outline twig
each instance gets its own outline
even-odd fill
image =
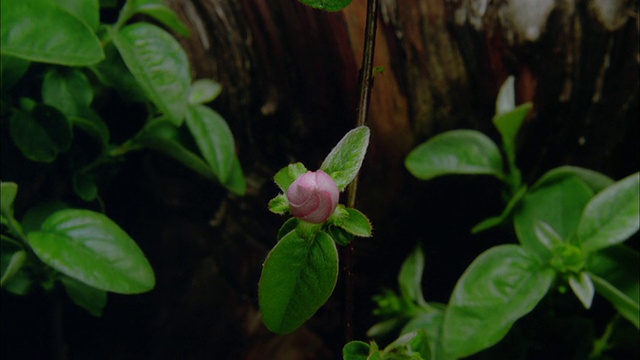
[[[378,13],[378,0],[368,0],[367,5],[365,36],[365,40],[362,63],[359,76],[359,101],[357,111],[357,126],[361,126],[365,125],[373,86],[373,65]],[[351,242],[346,248],[344,253],[345,293],[345,311],[344,315],[345,333],[345,339],[348,343],[353,340],[353,328],[354,286],[352,266],[352,262],[354,250],[353,244]],[[348,207],[355,208],[356,197],[359,175],[359,173],[348,187]]]

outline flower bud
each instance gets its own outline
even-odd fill
[[[286,195],[290,206],[291,212],[294,216],[300,219],[311,223],[318,224],[325,222],[335,210],[338,204],[339,198],[339,190],[334,180],[321,169],[316,172],[307,172],[296,179],[289,187]]]

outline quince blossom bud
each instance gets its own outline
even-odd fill
[[[334,180],[321,169],[316,172],[309,171],[297,178],[289,187],[286,196],[289,202],[290,208],[293,216],[310,223],[319,224],[327,221],[338,205],[339,197],[339,190]]]

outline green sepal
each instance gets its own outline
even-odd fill
[[[290,207],[287,199],[285,195],[284,194],[280,194],[270,200],[268,205],[271,212],[281,215],[288,213],[290,211]]]
[[[296,163],[292,163],[278,171],[274,177],[274,180],[281,190],[286,193],[290,185],[300,176],[308,171],[306,167],[302,163],[298,162]]]

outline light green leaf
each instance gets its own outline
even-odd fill
[[[57,5],[89,26],[94,32],[98,27],[100,18],[99,7],[99,0],[53,0]]]
[[[0,182],[0,207],[2,216],[7,217],[13,217],[13,203],[16,197],[18,188],[17,184],[13,182]]]
[[[186,111],[191,80],[190,75],[189,63],[186,53],[179,43],[170,34],[158,27],[147,23],[136,23],[124,27],[119,31],[115,31],[110,27],[110,34],[113,41],[130,71],[148,96],[153,102],[177,127],[182,123]]]
[[[8,283],[18,274],[24,265],[26,261],[27,257],[27,253],[23,250],[19,250],[12,254],[9,262],[5,269],[4,265],[2,275],[0,279],[0,287],[4,287]]]
[[[83,116],[89,108],[93,100],[93,89],[88,79],[83,72],[75,68],[52,67],[46,72],[42,86],[42,98],[44,103],[58,109],[68,117],[77,116]]]
[[[70,124],[63,114],[56,109],[47,105],[37,105],[31,112],[19,111],[15,112],[10,121],[10,134],[14,143],[27,159],[34,161],[49,163],[55,160],[59,153],[68,150],[71,144],[72,134]]]
[[[41,261],[62,273],[93,287],[102,290],[125,294],[141,293],[151,290],[155,285],[154,273],[148,261],[136,243],[118,225],[102,214],[87,210],[68,209],[58,211],[45,220],[40,231],[28,233],[28,241],[34,252]]]
[[[349,5],[353,0],[298,0],[302,3],[309,6],[314,8],[331,12],[335,11],[339,11]]]
[[[568,281],[571,288],[574,293],[578,298],[586,309],[589,309],[591,306],[595,292],[595,288],[590,276],[587,272],[584,271],[576,275],[572,274],[569,277]]]
[[[271,251],[265,261],[259,285],[259,302],[265,325],[272,331],[279,334],[283,334],[291,332],[300,326],[314,314],[327,300],[333,291],[337,280],[338,272],[338,256],[335,244],[329,235],[323,232],[318,232],[316,237],[310,240],[299,237],[296,231],[292,231],[282,238]]]
[[[269,201],[268,206],[270,211],[277,214],[284,214],[290,211],[290,209],[288,201],[285,195],[284,194],[280,194],[276,196],[276,197]]]
[[[541,267],[535,259],[530,256],[524,248],[511,244],[494,247],[484,252],[469,266],[457,283],[445,312],[441,340],[441,347],[444,352],[455,358],[465,357],[492,346],[501,340],[517,320],[531,311],[546,294],[554,279],[554,272],[550,269]]]
[[[286,193],[290,185],[300,176],[308,171],[303,164],[298,162],[299,163],[292,163],[278,171],[274,177],[274,180],[281,190]]]
[[[571,166],[562,166],[553,169],[544,174],[534,185],[531,189],[533,191],[539,189],[537,188],[548,186],[561,181],[568,177],[576,177],[581,180],[590,187],[593,192],[597,193],[608,186],[614,183],[612,179],[598,172],[583,168]]]
[[[510,112],[515,109],[515,93],[514,84],[515,80],[514,76],[508,76],[503,84],[500,89],[496,100],[496,104],[495,113],[496,117],[504,113]]]
[[[439,134],[412,150],[405,160],[405,166],[414,176],[422,180],[428,180],[440,176],[452,174],[478,174],[491,175],[500,179],[504,178],[502,167],[502,158],[498,148],[494,142],[482,133],[472,130],[456,130]]]
[[[582,216],[578,229],[578,237],[587,251],[592,251],[611,246],[624,241],[640,229],[640,176],[638,172],[615,183],[596,195],[587,205]]]
[[[71,300],[78,306],[83,308],[96,317],[100,317],[107,302],[107,294],[105,291],[94,288],[68,276],[60,276],[59,278]]]
[[[232,169],[235,158],[235,144],[233,136],[229,127],[223,118],[215,111],[203,105],[192,105],[188,107],[186,119],[187,126],[195,140],[198,147],[201,153],[221,183],[225,183],[229,177]]]
[[[546,248],[553,252],[555,248],[562,245],[564,241],[560,235],[548,224],[543,221],[537,221],[534,225],[534,232],[539,242],[543,244]]]
[[[2,237],[0,244],[0,273],[2,277],[1,283],[2,289],[16,295],[27,295],[34,285],[34,282],[26,271],[24,266],[27,261],[27,255],[25,251],[13,241],[8,241],[6,237]]]
[[[405,299],[410,300],[418,304],[427,306],[423,295],[422,288],[422,279],[425,263],[424,254],[420,246],[417,246],[405,260],[402,265],[398,278],[400,292]]]
[[[29,61],[16,57],[12,56],[2,55],[0,61],[0,80],[1,84],[0,86],[3,92],[7,91],[10,88],[20,80],[28,70],[31,63]]]
[[[364,214],[357,210],[352,208],[345,208],[346,216],[342,217],[336,221],[336,225],[340,227],[349,233],[361,237],[372,237],[372,226],[368,218]]]
[[[189,96],[189,104],[202,104],[207,103],[212,101],[219,96],[222,90],[222,86],[218,83],[210,79],[200,79],[195,81],[191,84],[191,88]]]
[[[131,0],[132,9],[132,14],[138,13],[147,15],[153,18],[177,33],[184,36],[190,36],[190,32],[187,26],[178,18],[177,14],[170,9],[162,0]]]
[[[575,235],[580,217],[585,206],[593,195],[591,189],[583,182],[576,177],[570,176],[543,187],[538,187],[535,191],[531,191],[525,195],[514,215],[514,225],[518,239],[521,244],[544,262],[548,261],[551,257],[551,252],[536,235],[536,224],[543,222],[555,230],[565,242]]]
[[[638,272],[638,265],[640,262],[640,254],[635,250],[623,245],[615,245],[590,254],[588,262],[587,268],[595,285],[597,292],[607,298],[621,314],[624,317],[633,323],[636,327],[640,327],[639,321],[640,315],[640,272]]]
[[[370,132],[369,128],[365,126],[360,126],[348,132],[331,151],[324,160],[320,168],[332,177],[341,192],[355,178],[362,165],[363,160],[365,156],[369,142]]]
[[[85,66],[94,64],[102,60],[104,56],[99,39],[88,25],[51,1],[43,0],[2,0],[1,5],[1,41],[0,50],[3,55],[9,55],[32,61],[72,66]]]

